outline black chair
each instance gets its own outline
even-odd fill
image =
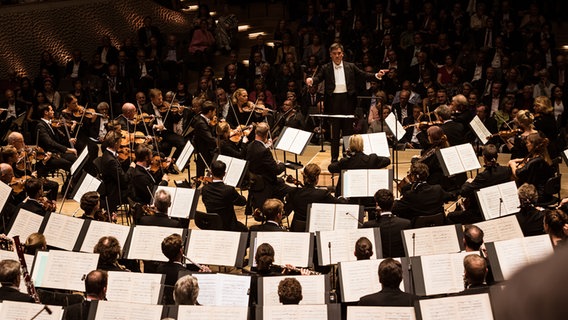
[[[412,228],[430,227],[437,226],[441,226],[445,224],[445,214],[446,213],[442,212],[434,215],[423,216],[419,216],[412,219]]]
[[[542,203],[535,204],[540,207],[553,209],[557,207],[559,203],[561,198],[560,194],[561,188],[561,173],[555,176],[548,179],[545,184],[544,190],[544,194],[547,198],[550,197],[550,200]]]
[[[195,211],[195,223],[200,229],[205,230],[223,230],[223,224],[220,216],[216,213],[208,213],[200,211]]]

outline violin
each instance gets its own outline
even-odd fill
[[[170,104],[169,102],[164,101],[162,105],[158,109],[161,113],[169,111],[174,112],[179,112],[186,109],[193,110],[193,107],[190,107],[178,104],[179,103],[174,104]]]
[[[100,210],[95,211],[94,216],[95,220],[103,222],[111,222],[111,218],[109,214],[105,211],[107,210],[101,208]]]
[[[415,127],[417,126],[420,128],[428,128],[435,125],[441,125],[444,123],[441,121],[423,121],[412,124],[410,124],[402,127],[405,129],[405,130],[411,127]]]
[[[150,165],[150,172],[155,173],[159,171],[160,170],[166,170],[170,165],[172,160],[169,158],[164,157],[160,157],[160,155],[156,154],[152,159]]]
[[[136,160],[135,159],[135,154],[133,151],[132,152],[128,146],[121,146],[117,152],[117,157],[119,161],[119,162],[123,162],[129,159],[132,161]]]
[[[248,136],[250,133],[252,129],[252,124],[247,127],[242,125],[233,130],[231,130],[229,138],[229,140],[235,143],[237,143],[241,140],[243,136]]]
[[[515,136],[522,133],[524,131],[520,129],[513,129],[511,130],[502,130],[498,132],[487,137],[487,139],[489,139],[495,137],[500,137],[504,139],[507,139]]]
[[[73,130],[77,123],[76,121],[70,121],[63,119],[53,119],[55,120],[51,120],[51,123],[52,127],[57,128],[61,128],[65,126]]]
[[[52,200],[50,200],[45,197],[42,197],[36,200],[42,205],[42,206],[45,211],[51,212],[55,212],[56,210],[56,202]]]
[[[24,189],[25,183],[27,179],[31,178],[31,177],[26,175],[19,178],[13,177],[10,183],[8,184],[12,189],[15,194],[18,194],[25,190]]]
[[[143,113],[139,115],[136,115],[132,121],[135,125],[144,122],[142,123],[148,124],[152,123],[157,117],[154,115],[150,115],[146,113]]]
[[[125,130],[121,130],[122,137],[121,142],[121,146],[125,146],[131,144],[132,142],[136,144],[141,144],[145,142],[146,141],[146,137],[143,132],[139,131],[134,131],[136,132],[130,133]]]
[[[304,187],[303,183],[297,179],[290,175],[289,174],[286,178],[285,182],[293,184],[300,187]]]
[[[99,116],[105,119],[108,119],[109,117],[108,115],[101,113],[96,112],[96,110],[92,108],[88,108],[83,111],[84,112],[79,113],[75,112],[73,114],[75,117],[82,116],[83,113],[84,115],[84,117],[87,118],[92,119],[96,119],[97,116]]]

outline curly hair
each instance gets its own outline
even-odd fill
[[[293,278],[286,278],[281,280],[278,286],[278,293],[280,302],[285,305],[288,304],[298,304],[303,298],[302,291],[302,287],[300,283],[297,279]]]

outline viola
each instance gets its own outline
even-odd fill
[[[178,104],[179,103],[171,104],[168,102],[164,101],[162,105],[158,109],[161,113],[168,112],[168,111],[175,112],[181,112],[186,109],[193,110],[193,107],[190,107]]]
[[[131,143],[140,144],[144,143],[146,141],[146,137],[143,132],[139,131],[134,131],[136,132],[130,133],[125,130],[121,130],[122,137],[121,142],[121,146],[125,146],[131,144]]]
[[[510,138],[522,133],[523,131],[520,129],[513,129],[511,130],[502,130],[498,132],[487,137],[487,139],[489,139],[495,137],[500,137],[506,139]]]
[[[293,184],[297,186],[304,187],[303,183],[297,179],[290,175],[288,175],[285,180],[288,184],[289,183]]]
[[[27,179],[31,178],[31,177],[26,175],[19,178],[13,177],[10,183],[8,184],[12,189],[15,194],[18,194],[25,190],[24,189],[25,183]]]
[[[243,136],[248,136],[250,133],[252,129],[252,125],[246,126],[242,125],[233,130],[231,130],[229,138],[232,142],[237,143],[241,140]]]
[[[119,161],[119,162],[123,162],[129,159],[132,161],[136,160],[135,159],[135,155],[133,151],[131,151],[129,147],[125,146],[121,146],[117,152],[117,157]]]
[[[171,158],[161,157],[159,155],[155,155],[152,159],[150,165],[150,172],[155,173],[159,171],[160,170],[166,170],[171,164],[172,159]]]
[[[40,197],[42,198],[37,199],[38,201],[42,206],[45,211],[51,212],[55,212],[56,210],[56,202],[52,200],[50,200],[45,197]]]
[[[154,115],[150,115],[146,113],[143,113],[139,115],[136,115],[132,121],[135,125],[141,123],[149,124],[153,122],[157,117]]]

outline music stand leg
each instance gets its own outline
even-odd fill
[[[324,145],[324,137],[322,127],[323,120],[324,119],[320,118],[319,129],[319,135],[320,135],[319,139],[321,147],[320,151],[318,152],[325,152]]]
[[[63,197],[60,209],[59,210],[59,214],[61,214],[62,210],[63,207],[66,200],[67,194],[68,194],[72,179],[73,179],[73,174],[70,173],[69,176],[68,181],[65,192],[63,196]]]

